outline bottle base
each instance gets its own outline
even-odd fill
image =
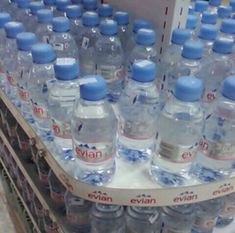
[[[218,227],[224,227],[228,225],[233,222],[234,218],[232,217],[224,218],[219,216],[216,223],[216,227],[220,228]]]

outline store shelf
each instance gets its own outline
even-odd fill
[[[109,203],[124,205],[157,206],[173,205],[197,202],[210,199],[221,196],[234,192],[235,182],[235,177],[202,185],[193,179],[188,182],[187,186],[171,188],[165,188],[160,186],[151,180],[147,170],[149,164],[145,163],[136,165],[128,164],[117,158],[116,161],[117,167],[115,176],[111,183],[106,186],[96,186],[90,185],[80,182],[74,178],[65,171],[36,134],[30,125],[26,123],[17,109],[12,104],[6,96],[0,91],[0,96],[2,100],[22,128],[30,139],[35,142],[35,146],[40,150],[45,159],[58,178],[69,191],[76,195],[88,200],[96,202]],[[1,130],[0,132],[0,136],[13,155],[16,162],[21,169],[21,163]],[[22,170],[33,189],[38,190],[23,167]],[[46,206],[42,197],[38,199]]]

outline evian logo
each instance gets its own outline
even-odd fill
[[[91,193],[88,193],[88,198],[92,200],[102,201],[104,202],[108,202],[112,203],[113,201],[112,197],[108,196],[108,194],[107,193],[103,193],[100,191],[95,191]]]
[[[137,195],[136,198],[132,198],[130,201],[130,203],[135,204],[143,204],[150,205],[155,204],[157,203],[156,199],[151,197],[151,195],[141,194],[142,195]]]
[[[186,191],[179,194],[179,195],[173,198],[173,202],[178,203],[190,202],[195,201],[198,199],[198,195],[196,194],[192,191]]]
[[[229,184],[231,183],[226,183],[224,184],[219,186],[219,188],[217,190],[213,191],[212,195],[215,196],[222,195],[220,194],[228,193],[232,192],[234,188],[233,185]]]

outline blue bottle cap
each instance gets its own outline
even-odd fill
[[[189,15],[187,16],[186,25],[186,29],[195,29],[197,25],[197,17],[194,15]]]
[[[129,23],[129,14],[127,12],[123,12],[119,11],[117,12],[115,12],[114,15],[114,19],[117,23],[119,25],[128,25]]]
[[[230,17],[232,13],[232,7],[230,6],[219,6],[217,10],[218,16],[218,17],[223,18],[230,18]]]
[[[71,2],[70,0],[56,0],[56,8],[59,12],[60,11],[64,12],[66,8],[66,6],[67,6],[72,3]]]
[[[82,0],[72,0],[70,1],[74,4],[81,4],[82,2]]]
[[[223,21],[222,19],[220,30],[221,32],[229,34],[234,34],[235,32],[235,19],[224,19]]]
[[[37,17],[38,23],[45,24],[50,24],[52,22],[53,16],[53,12],[51,10],[47,9],[40,9],[42,10],[38,10],[37,13]]]
[[[62,17],[54,17],[52,20],[52,28],[54,32],[66,32],[70,30],[70,26],[69,19],[66,17],[60,16]]]
[[[222,90],[222,95],[227,98],[233,100],[235,100],[235,76],[230,76],[226,78],[223,83]]]
[[[218,32],[217,27],[214,25],[206,24],[202,24],[201,28],[200,29],[198,37],[204,40],[215,40]]]
[[[173,31],[171,41],[173,44],[182,45],[190,38],[190,33],[189,31],[185,29],[180,29],[178,28]]]
[[[195,13],[194,8],[194,6],[190,5],[188,9],[188,15],[193,15]]]
[[[142,19],[138,18],[140,19],[135,19],[133,23],[133,32],[136,33],[138,33],[136,32],[140,29],[152,29],[153,27],[151,22],[147,20],[143,19]]]
[[[200,100],[202,94],[203,88],[202,81],[192,76],[185,76],[181,77],[177,80],[174,91],[174,95],[177,99],[182,101],[185,102],[194,102]]]
[[[66,11],[65,9],[66,15],[69,19],[76,19],[80,18],[82,14],[82,10],[80,5],[70,5],[66,6]]]
[[[209,5],[212,6],[217,6],[221,5],[221,1],[223,0],[209,0]]]
[[[12,22],[7,22],[4,26],[4,27],[6,34],[7,38],[17,39],[16,38],[17,34],[25,31],[23,24],[21,22],[11,21]]]
[[[33,62],[39,64],[45,64],[53,62],[56,58],[56,56],[55,52],[53,48],[50,44],[42,43],[38,43],[32,46],[32,54]]]
[[[135,40],[137,44],[146,46],[150,46],[155,44],[156,40],[156,34],[154,30],[150,29],[139,29],[137,33],[136,32]]]
[[[4,25],[9,22],[11,21],[11,17],[10,14],[9,14],[5,12],[0,12],[0,28],[4,28]]]
[[[21,32],[23,33],[18,33],[16,37],[16,41],[18,49],[19,50],[26,51],[30,51],[33,45],[37,43],[37,39],[35,34],[30,32]]]
[[[41,9],[45,8],[45,5],[40,1],[36,1],[38,2],[30,2],[29,7],[32,14],[32,15],[36,15],[36,12]]]
[[[216,23],[218,16],[216,12],[215,12],[206,11],[202,13],[201,23],[202,22],[204,24],[216,24]]]
[[[232,39],[224,38],[220,37],[222,38],[218,38],[214,41],[213,46],[212,48],[214,52],[221,54],[230,54],[232,53],[234,41]]]
[[[84,13],[83,12],[82,19],[83,25],[86,26],[91,27],[100,25],[99,24],[99,17],[97,13],[96,12],[88,11]]]
[[[106,98],[106,92],[107,92],[106,88],[106,84],[104,79],[99,75],[89,75],[85,77],[87,78],[91,78],[95,79],[94,82],[90,82],[80,85],[80,98],[85,100],[92,101],[97,101]]]
[[[232,8],[234,12],[235,9],[235,0],[230,0],[229,4]]]
[[[204,1],[199,0],[195,2],[194,7],[195,12],[201,12],[206,11],[209,5],[209,3],[205,1]]]
[[[98,3],[97,5],[97,0],[83,0],[83,6],[85,10],[91,11],[95,11],[97,9]]]
[[[188,40],[188,42],[187,40],[183,46],[182,55],[182,57],[189,59],[195,60],[197,59],[201,59],[203,54],[203,50],[204,48],[202,43],[198,41]]]
[[[54,63],[54,67],[55,75],[56,79],[61,80],[65,80],[63,81],[77,79],[79,75],[79,66],[76,60],[77,59],[71,58],[57,58],[55,65]]]
[[[145,83],[146,82],[153,82],[156,77],[156,65],[154,62],[147,60],[139,60],[133,64],[132,67],[132,79],[136,81]]]
[[[47,6],[51,6],[55,5],[56,1],[57,0],[43,0],[43,3]]]
[[[111,5],[109,4],[102,4],[98,6],[98,13],[100,17],[111,17],[113,14],[113,9]]]
[[[17,0],[17,4],[18,8],[25,9],[29,8],[30,2],[30,0]]]
[[[117,34],[118,29],[117,24],[117,22],[113,20],[109,20],[110,19],[106,20],[102,20],[100,24],[100,33],[104,35],[111,36]]]

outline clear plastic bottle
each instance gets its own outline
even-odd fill
[[[175,206],[171,206],[163,207],[162,210],[163,229],[162,233],[191,233],[191,228],[193,224],[195,215],[194,214],[194,205],[179,205]]]
[[[57,17],[61,17],[65,16],[65,11],[67,6],[71,4],[71,0],[56,0],[55,6],[56,4],[56,10],[54,12],[54,16]]]
[[[118,11],[114,13],[113,19],[117,22],[118,26],[118,36],[122,44],[122,47],[126,57],[128,53],[126,49],[127,49],[127,43],[129,36],[130,38],[129,18],[129,14],[126,12]]]
[[[212,233],[218,216],[224,207],[224,198],[222,197],[223,198],[218,198],[205,201],[197,203],[197,205],[195,207],[195,218],[191,233]]]
[[[216,25],[218,17],[218,16],[217,12],[205,11],[202,13],[201,22],[203,24],[209,24]]]
[[[54,17],[52,21],[52,32],[49,39],[50,43],[53,47],[56,52],[56,54],[57,58],[64,57],[72,57],[78,60],[78,48],[75,40],[73,36],[71,35],[70,30],[70,23],[68,18],[66,17]]]
[[[50,119],[48,111],[48,92],[49,86],[53,84],[55,75],[54,74],[53,64],[56,58],[55,52],[52,47],[48,44],[39,44],[32,45],[32,51],[33,65],[30,72],[28,83],[28,89],[31,102],[32,111],[36,129],[40,137],[46,142],[53,140],[50,127],[51,125]]]
[[[229,4],[232,8],[233,12],[235,12],[235,1],[234,0],[230,0],[229,3]]]
[[[49,43],[49,39],[52,31],[52,25],[53,13],[51,10],[47,9],[42,9],[37,11],[37,20],[38,24],[35,33],[37,35],[38,39],[39,42],[44,43]]]
[[[219,35],[226,38],[235,40],[235,19],[226,19],[222,20],[220,29],[220,33]]]
[[[153,62],[146,60],[140,60],[133,64],[132,71],[132,77],[122,93],[117,104],[117,108],[119,120],[119,126],[117,143],[118,153],[121,157],[130,162],[135,163],[151,159],[155,151],[155,142],[157,131],[157,117],[160,110],[160,100],[157,88],[155,84],[156,70],[156,66]]]
[[[225,204],[223,209],[219,214],[219,216],[216,223],[216,227],[224,227],[228,225],[234,220],[235,210],[235,193],[231,193],[231,194],[224,196],[224,198]]]
[[[83,5],[84,11],[96,11],[98,6],[97,0],[83,0]]]
[[[97,73],[102,75],[106,82],[108,90],[107,91],[108,99],[112,102],[116,102],[120,96],[124,83],[125,72],[124,71],[124,55],[122,47],[120,40],[117,35],[118,30],[116,21],[111,20],[103,20],[100,25],[100,32],[101,34],[96,42],[95,47],[95,56],[97,71]]]
[[[151,60],[155,63],[159,62],[158,61],[158,56],[157,49],[155,45],[156,41],[156,35],[153,29],[139,29],[136,35],[135,41],[136,43],[133,49],[129,54],[127,60],[128,58],[126,70],[127,81],[126,79],[127,83],[131,77],[131,73],[132,65],[133,65],[135,61],[143,59]]]
[[[67,16],[70,22],[70,31],[74,38],[76,42],[78,47],[79,47],[79,38],[81,30],[82,24],[81,19],[82,13],[82,9],[80,5],[68,5],[66,8],[65,13],[66,11],[66,16]]]
[[[117,120],[110,103],[106,99],[106,85],[104,79],[96,75],[91,75],[87,83],[80,85],[80,99],[76,101],[73,114],[72,121],[73,152],[77,165],[75,171],[75,177],[78,178],[84,182],[96,185],[101,185],[106,183],[112,179],[115,171],[115,163],[116,147],[115,147],[117,127]]]
[[[32,115],[32,114],[29,95],[28,91],[28,87],[27,83],[29,79],[29,74],[32,64],[32,58],[31,49],[32,47],[37,41],[35,34],[27,32],[25,32],[17,34],[16,41],[18,49],[17,60],[17,74],[16,78],[17,86],[18,98],[20,102],[20,111],[25,120],[26,120],[30,123],[34,122]]]
[[[71,125],[70,127],[73,108],[74,103],[76,97],[79,97],[79,82],[78,84],[79,69],[78,64],[74,58],[58,58],[55,63],[54,67],[56,82],[49,88],[48,103],[48,109],[51,120],[51,126],[54,138],[54,143],[55,145],[53,150],[55,154],[60,160],[67,161],[72,159],[72,144]]]
[[[18,9],[16,13],[16,15],[14,15],[14,19],[17,21],[21,21],[23,24],[27,19],[28,21],[29,13],[30,9],[29,8],[30,0],[17,0],[17,5]]]
[[[209,5],[210,4],[206,1],[201,0],[197,0],[196,2],[195,0],[194,8],[194,12],[197,18],[198,23],[199,22],[201,21],[202,13],[208,9]]]
[[[203,44],[199,41],[189,40],[188,39],[183,46],[183,48],[180,61],[171,67],[169,67],[169,68],[166,79],[166,84],[167,96],[168,100],[170,98],[176,83],[177,79],[182,76],[189,76],[193,75],[193,76],[201,69],[202,65],[202,61],[203,49],[204,49]]]
[[[98,39],[99,35],[99,30],[98,26],[99,24],[99,18],[97,13],[88,11],[83,14],[82,19],[83,26],[81,29],[79,41],[79,58],[81,74],[83,76],[93,74],[97,73],[96,72],[95,51],[95,44]]]
[[[95,204],[94,204],[91,210],[91,217],[90,215],[91,223],[91,233],[102,233],[106,232],[113,233],[125,233],[125,223],[124,210],[122,206],[97,203]]]
[[[186,24],[185,28],[190,32],[192,39],[197,36],[196,33],[197,26],[198,24],[196,15],[188,15],[187,17]]]
[[[209,1],[209,5],[208,10],[212,12],[217,12],[218,8],[222,3],[222,0],[209,0],[208,3]]]
[[[6,10],[11,16],[16,14],[17,10],[17,2],[15,0],[12,0],[8,1],[8,2]]]
[[[6,72],[5,74],[4,64],[3,60],[5,56],[5,53],[6,39],[4,26],[7,22],[11,21],[11,16],[6,12],[1,12],[0,15],[0,87],[5,93],[5,90],[7,85]]]
[[[98,7],[97,11],[99,16],[101,20],[110,19],[112,19],[113,13],[113,9],[111,5],[109,4],[100,4]]]
[[[235,133],[234,129],[235,101],[235,76],[231,76],[225,79],[222,87],[221,96],[217,98],[213,105],[212,112],[210,116],[206,121],[205,128],[203,133],[203,137],[200,142],[200,147],[197,153],[196,158],[192,167],[191,172],[199,179],[205,182],[210,182],[215,180],[222,179],[227,176],[232,172],[232,164],[235,160],[234,156],[235,152]]]
[[[89,232],[90,228],[90,223],[89,219],[90,209],[92,205],[91,201],[87,201],[77,196],[75,196],[67,190],[65,194],[66,215],[66,228],[70,231],[68,232],[77,233],[82,233]]]
[[[143,207],[129,206],[127,207],[126,216],[126,232],[129,233],[160,233],[161,231],[161,224],[162,226],[161,215],[159,209],[155,207]]]
[[[227,18],[231,18],[232,14],[232,7],[230,6],[224,6],[222,5],[218,7],[218,9],[217,14],[218,12],[217,27],[219,27],[220,28],[222,20]]]
[[[167,186],[176,186],[185,185],[186,182],[190,177],[189,171],[194,157],[198,148],[199,141],[202,135],[203,124],[204,124],[203,111],[199,101],[202,93],[202,82],[198,79],[188,76],[178,78],[175,87],[174,94],[174,98],[168,101],[161,112],[158,122],[158,137],[157,142],[158,144],[156,153],[152,160],[150,171],[152,178],[162,185]]]
[[[56,5],[56,0],[43,0],[43,2],[47,9],[50,9],[53,13],[56,11],[56,7],[55,3]]]
[[[6,89],[5,89],[7,94],[13,103],[17,106],[19,106],[19,102],[17,99],[17,92],[16,77],[17,73],[16,68],[17,63],[15,58],[17,54],[17,50],[16,39],[17,34],[22,32],[24,31],[24,27],[22,23],[14,21],[10,21],[12,22],[9,22],[4,25],[6,36],[6,45],[5,47],[3,60],[6,74],[7,84]]]

